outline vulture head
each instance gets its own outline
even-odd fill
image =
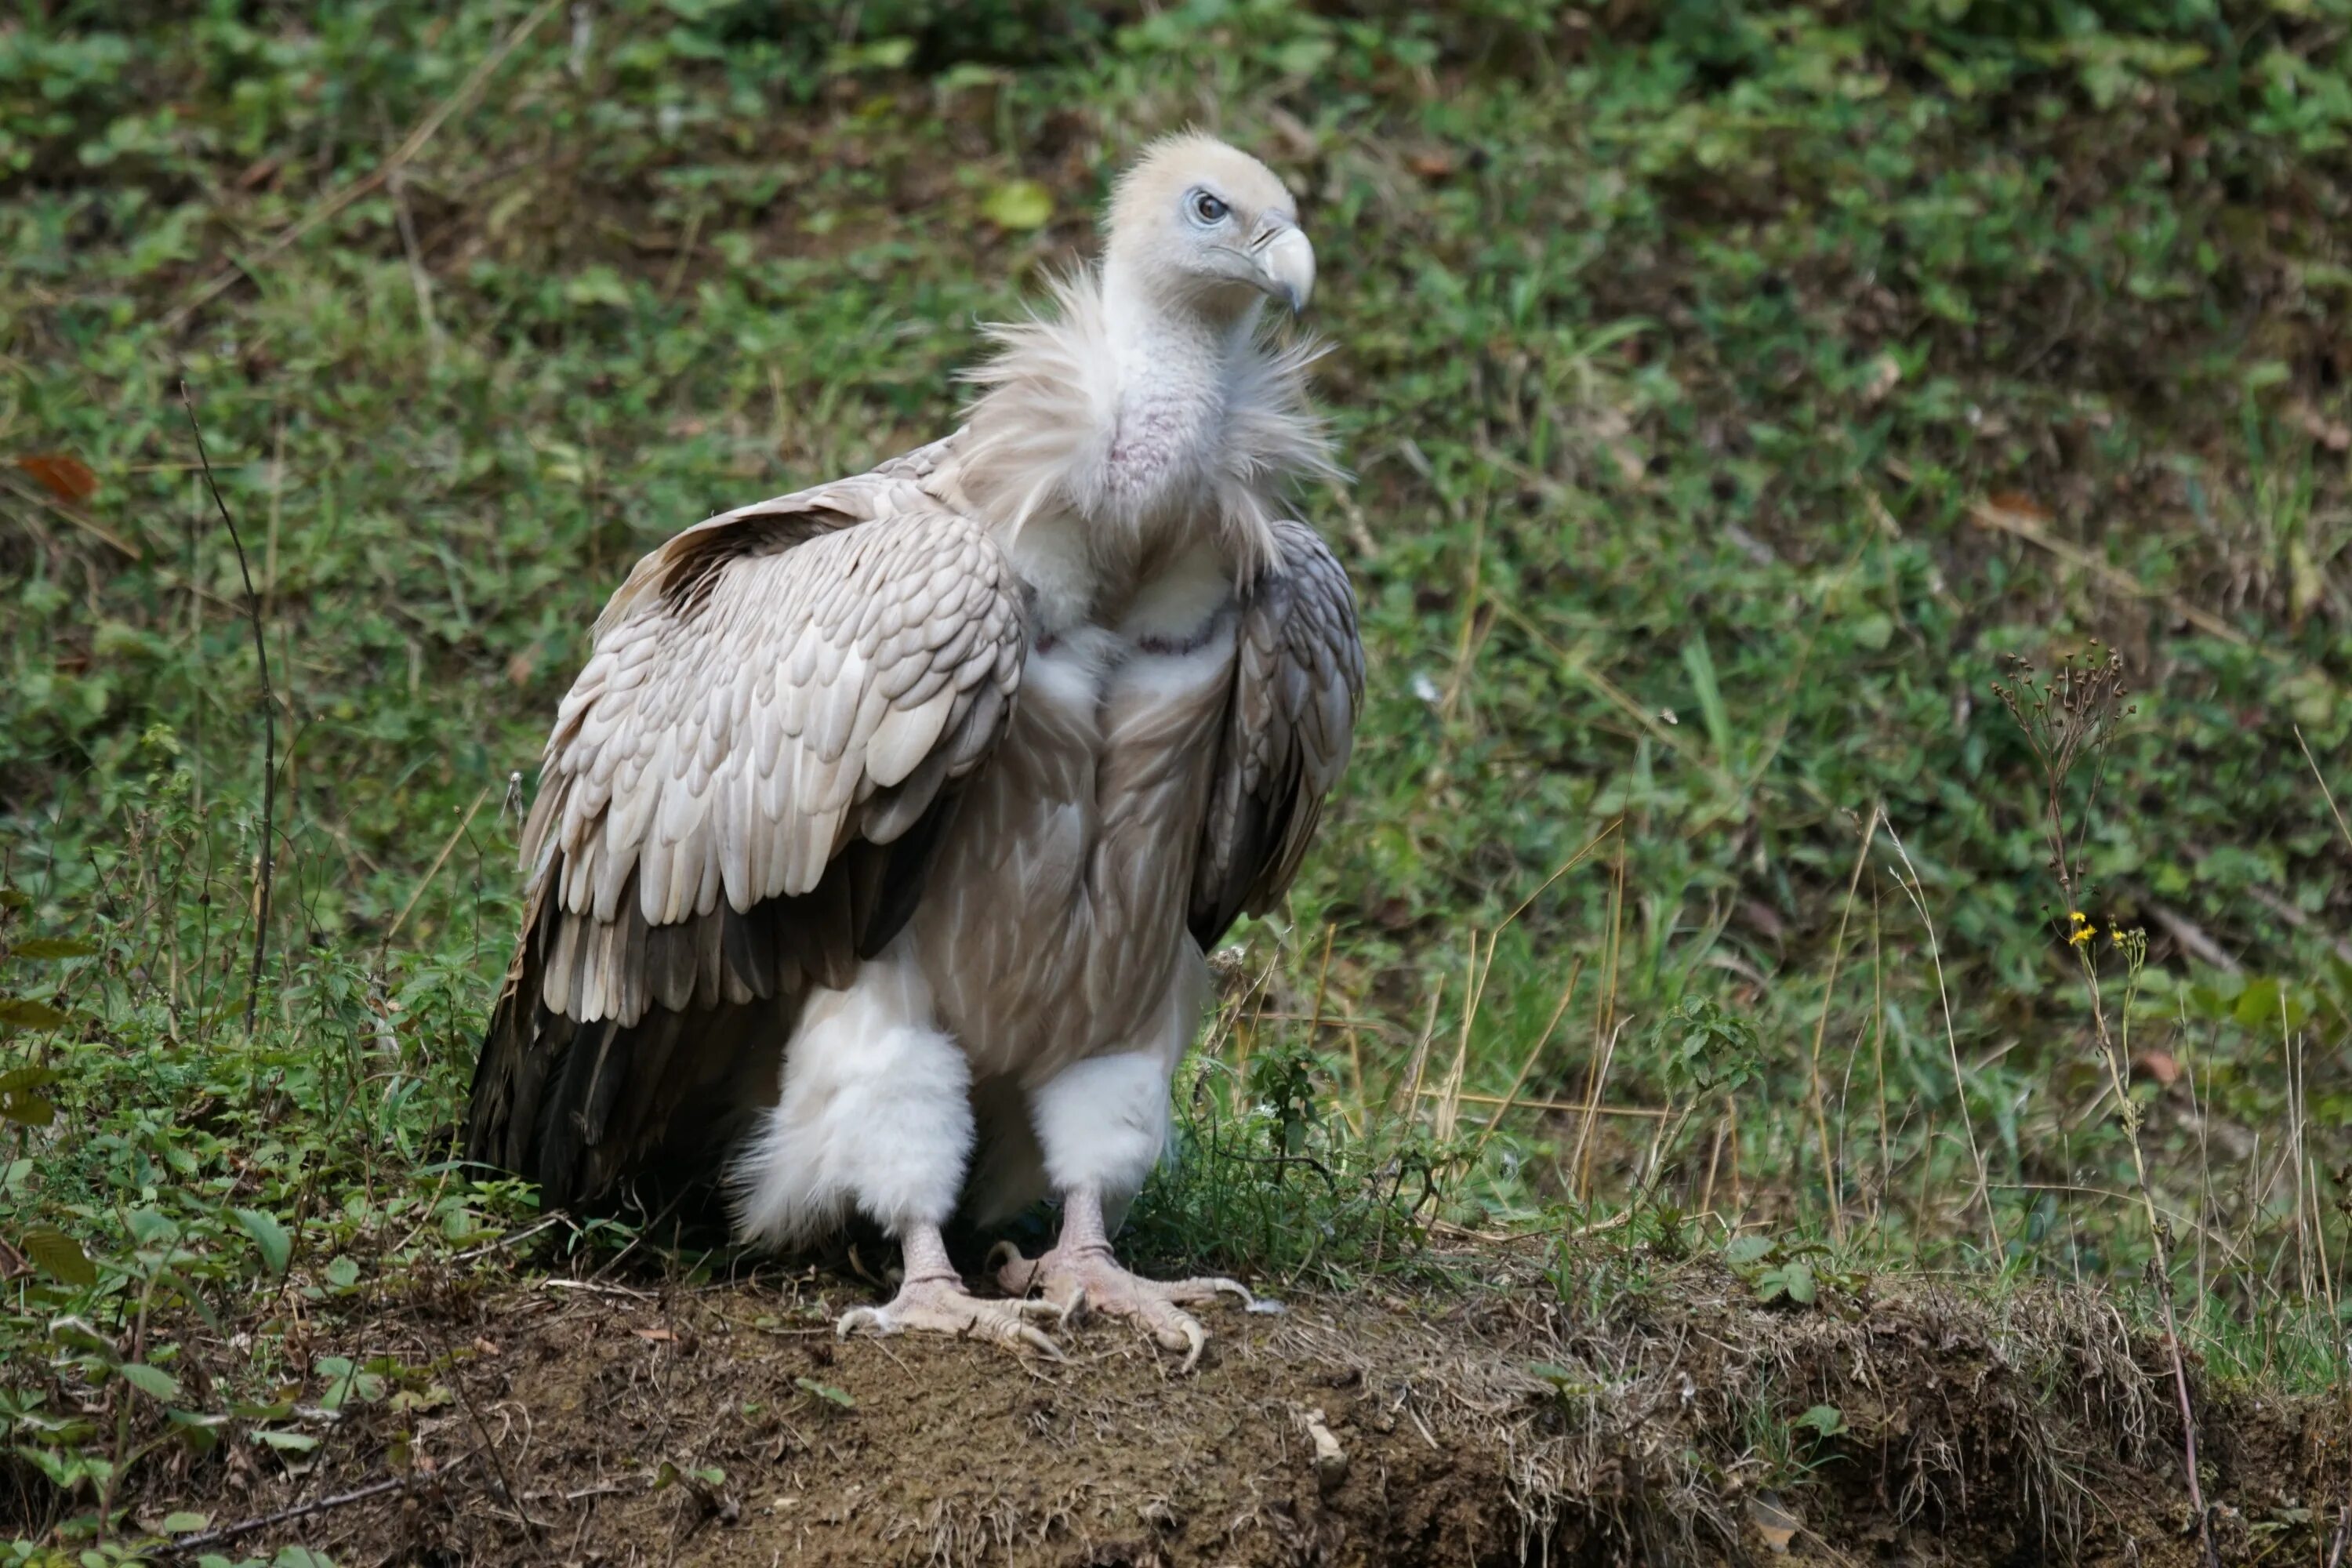
[[[1276,299],[1295,313],[1305,308],[1317,274],[1313,248],[1297,225],[1295,204],[1284,184],[1259,161],[1212,137],[1190,132],[1155,143],[1120,180],[1112,197],[1105,271],[1107,293],[1161,307],[1183,305],[1225,321],[1252,317],[1261,298]]]

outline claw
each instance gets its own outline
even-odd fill
[[[898,1326],[887,1318],[881,1310],[871,1307],[859,1307],[845,1311],[836,1321],[835,1329],[837,1340],[846,1341],[861,1329],[865,1329],[878,1336],[885,1336],[898,1331]]]
[[[1206,1332],[1198,1321],[1181,1310],[1163,1301],[1148,1304],[1139,1314],[1162,1349],[1184,1352],[1179,1370],[1180,1375],[1192,1373],[1198,1363],[1206,1344]]]

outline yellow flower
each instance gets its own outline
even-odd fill
[[[2070,945],[2079,946],[2092,940],[2095,934],[2095,928],[2085,925],[2075,930],[2069,938]]]

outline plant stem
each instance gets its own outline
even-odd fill
[[[259,600],[241,537],[218,489],[187,383],[180,380],[181,400],[194,436],[206,488],[233,543],[243,582],[249,626],[257,656],[265,748],[263,779],[263,800],[254,915],[254,931],[243,1031],[248,1041],[254,1034],[261,974],[266,957],[274,867],[275,757],[275,694],[272,687]]]

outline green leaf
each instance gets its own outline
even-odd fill
[[[1815,1301],[1817,1290],[1813,1273],[1808,1265],[1799,1261],[1790,1261],[1780,1269],[1782,1286],[1789,1297],[1801,1304],[1810,1305]]]
[[[76,1239],[51,1226],[37,1226],[23,1235],[20,1249],[37,1267],[65,1284],[86,1288],[97,1284],[97,1269]]]
[[[982,214],[1000,227],[1014,231],[1029,231],[1044,226],[1053,216],[1054,204],[1051,193],[1038,182],[1024,179],[1009,181],[992,191],[982,205]]]
[[[1822,1404],[1810,1408],[1790,1423],[1792,1427],[1810,1428],[1824,1438],[1841,1436],[1849,1430],[1840,1409],[1832,1405]]]
[[[167,1403],[179,1399],[182,1385],[174,1376],[154,1366],[134,1362],[122,1363],[116,1370],[125,1382],[153,1398]]]
[[[600,305],[625,309],[630,300],[627,285],[619,273],[610,266],[597,263],[587,268],[566,282],[563,292],[567,302],[575,305]]]
[[[162,1521],[160,1528],[163,1533],[171,1535],[184,1534],[208,1528],[212,1517],[206,1513],[184,1510],[168,1513]]]
[[[845,74],[861,70],[896,70],[904,67],[913,57],[918,42],[911,37],[891,36],[835,48],[826,63],[829,74]]]
[[[49,1030],[62,1027],[68,1020],[68,1015],[47,1004],[23,997],[0,997],[0,1024],[26,1029]]]
[[[1711,651],[1703,633],[1696,633],[1683,646],[1682,658],[1698,701],[1715,760],[1720,764],[1728,764],[1732,734]]]
[[[1725,1247],[1723,1255],[1727,1263],[1736,1268],[1759,1263],[1773,1251],[1775,1244],[1771,1237],[1759,1234],[1748,1234],[1735,1237]]]
[[[360,1271],[357,1261],[347,1255],[335,1258],[325,1269],[325,1278],[329,1284],[338,1289],[349,1289],[357,1284]]]
[[[99,950],[95,943],[84,939],[71,938],[35,938],[15,944],[10,955],[21,959],[49,961],[94,955]]]
[[[33,1091],[57,1080],[58,1075],[48,1068],[27,1066],[0,1075],[0,1119],[28,1127],[48,1126],[55,1118],[55,1107],[48,1099]]]
[[[317,1447],[320,1440],[316,1437],[301,1433],[266,1428],[254,1431],[251,1435],[255,1441],[283,1452],[306,1453]]]
[[[1528,1370],[1533,1375],[1549,1384],[1556,1393],[1564,1399],[1598,1393],[1598,1387],[1571,1369],[1549,1363],[1537,1362],[1529,1363]]]
[[[271,1273],[281,1276],[290,1261],[291,1238],[281,1223],[273,1215],[262,1211],[238,1207],[232,1212],[239,1225],[256,1242],[261,1250],[265,1263]]]
[[[172,1408],[166,1414],[174,1434],[190,1453],[199,1455],[210,1453],[219,1443],[222,1430],[229,1419],[225,1415],[205,1414]]]
[[[0,1119],[26,1127],[48,1126],[55,1119],[55,1106],[48,1100],[28,1091],[0,1091]]]
[[[840,1387],[803,1375],[795,1378],[795,1385],[808,1393],[846,1410],[856,1408],[855,1399]]]

